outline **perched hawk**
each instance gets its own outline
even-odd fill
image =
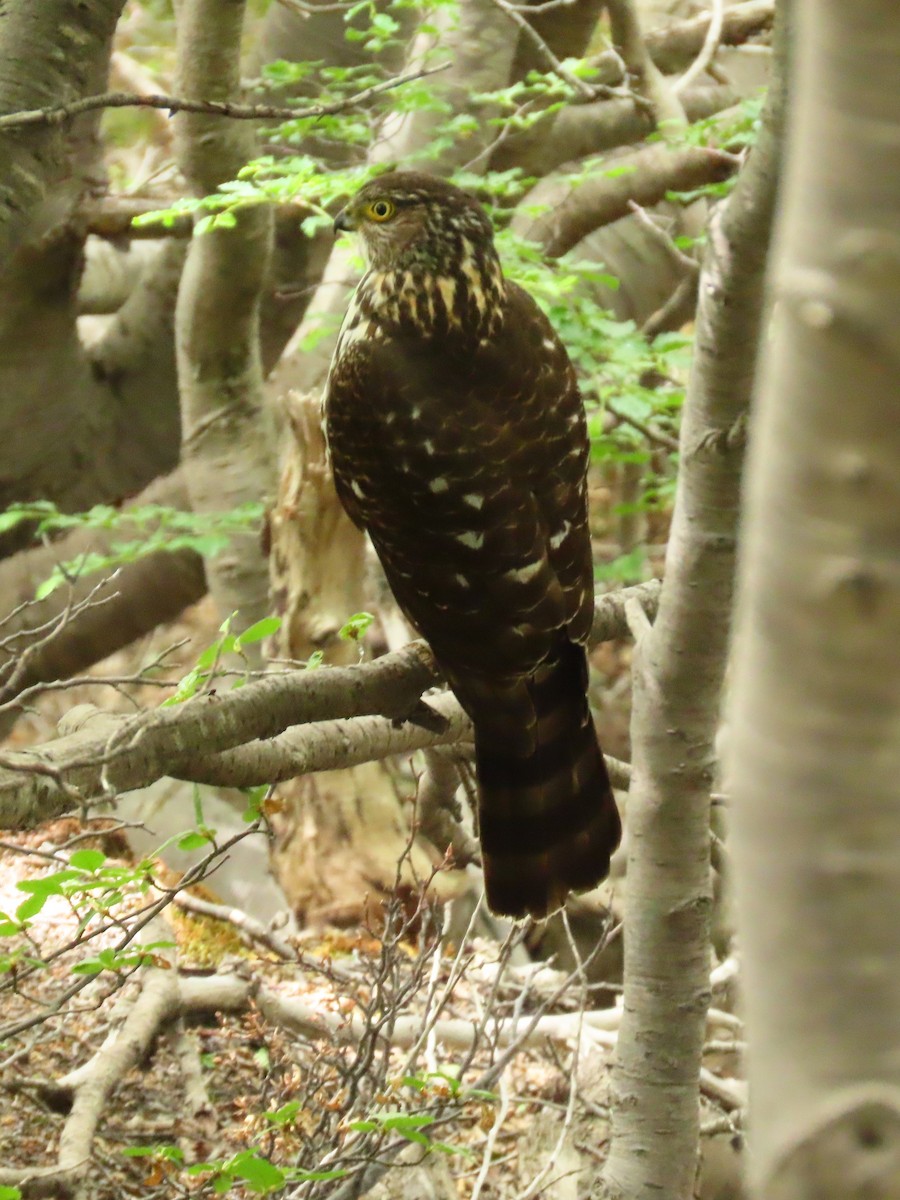
[[[604,878],[621,832],[619,818],[586,698],[587,666],[584,644],[593,620],[593,573],[586,504],[589,445],[582,402],[568,354],[532,298],[502,274],[487,216],[475,200],[457,187],[427,174],[393,171],[366,185],[337,217],[334,229],[358,231],[369,262],[341,328],[324,395],[325,428],[338,494],[351,519],[369,534],[399,605],[430,646],[460,702],[474,723],[479,797],[478,817],[488,904],[499,915],[544,917],[562,905],[569,891],[588,889]]]

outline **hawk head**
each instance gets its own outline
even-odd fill
[[[365,185],[338,215],[334,223],[335,231],[351,230],[359,233],[369,264],[377,270],[408,269],[420,266],[438,272],[478,253],[493,252],[493,233],[490,221],[478,202],[466,192],[442,179],[422,173],[396,171],[381,176]]]
[[[460,333],[479,338],[496,328],[501,319],[504,283],[493,240],[492,224],[479,203],[465,191],[442,179],[418,172],[392,171],[366,184],[336,217],[334,230],[358,232],[370,268],[357,293],[364,308],[392,325],[414,325],[419,334],[427,336]]]

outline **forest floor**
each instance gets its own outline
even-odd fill
[[[0,834],[0,913],[10,913],[93,847],[106,855],[100,873],[122,871],[123,886],[84,886],[51,888],[26,937],[0,937],[0,1196],[6,1171],[52,1167],[93,1087],[96,1125],[84,1147],[90,1158],[85,1195],[97,1199],[262,1193],[292,1178],[293,1194],[316,1198],[335,1194],[343,1178],[312,1180],[301,1171],[354,1172],[382,1161],[385,1173],[367,1193],[379,1200],[433,1198],[578,1200],[602,1167],[608,1130],[609,1065],[619,1020],[615,967],[602,975],[530,961],[527,933],[518,928],[502,943],[470,935],[457,946],[439,935],[440,914],[419,898],[398,900],[379,927],[321,928],[254,936],[237,922],[166,905],[154,918],[153,935],[161,943],[141,970],[126,962],[86,975],[84,966],[123,944],[123,932],[176,877],[153,859],[153,884],[134,870],[135,861],[113,819],[93,823],[91,838],[74,817],[26,833]],[[711,1032],[710,1072],[704,1101],[707,1165],[702,1193],[709,1200],[734,1195],[742,1088],[739,1077],[740,1021],[732,1016],[734,979],[725,979],[716,996],[722,1021]],[[166,649],[166,679],[177,681],[215,637],[218,623],[207,599],[180,620],[93,668],[94,678],[131,678]],[[15,749],[53,738],[59,719],[78,702],[117,708],[157,705],[167,689],[143,681],[132,685],[83,684],[45,693],[18,723],[8,744]],[[594,654],[605,694],[600,728],[610,752],[627,757],[628,647],[607,645]],[[131,1035],[148,977],[167,971],[209,1002],[175,1003],[143,1037],[140,1059],[117,1072],[116,1055]],[[229,1012],[217,1003],[214,987],[223,976],[245,995]],[[610,922],[611,951],[618,951],[619,930]]]

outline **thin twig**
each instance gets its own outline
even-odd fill
[[[573,74],[558,58],[547,43],[523,14],[523,10],[505,0],[491,0],[520,30],[532,43],[554,73],[588,101],[619,94],[605,85],[594,86]]]
[[[608,412],[620,423],[628,424],[646,437],[651,443],[655,443],[670,451],[677,452],[679,448],[677,439],[635,418],[624,412],[612,403],[607,401],[605,406]]]
[[[423,68],[367,88],[342,100],[298,109],[284,106],[239,104],[235,103],[192,99],[161,94],[139,95],[133,93],[111,92],[83,98],[66,104],[8,114],[0,117],[0,131],[36,125],[60,125],[85,112],[106,108],[145,107],[168,110],[171,115],[181,112],[217,115],[239,120],[291,120],[312,119],[341,112],[409,82],[433,75],[448,68],[451,64],[447,62],[433,67]]]

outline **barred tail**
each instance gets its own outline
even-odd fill
[[[544,918],[562,906],[569,892],[588,890],[607,877],[611,856],[621,837],[620,819],[586,699],[587,662],[583,647],[565,642],[557,656],[541,665],[527,683],[530,701],[537,716],[536,746],[524,748],[521,737],[503,735],[501,713],[474,713],[477,770],[479,783],[479,820],[487,900],[493,912],[507,916]]]

